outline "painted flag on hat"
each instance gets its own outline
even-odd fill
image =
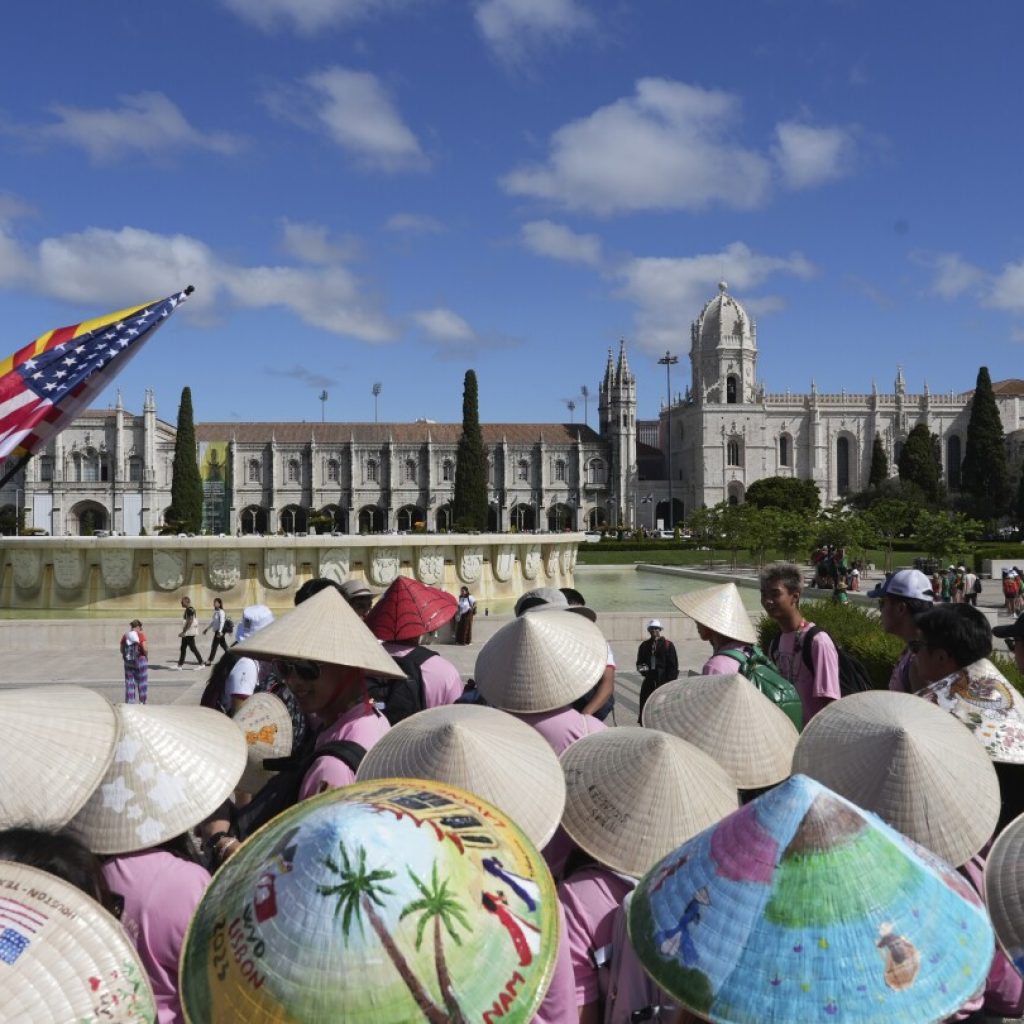
[[[166,298],[119,311],[75,325],[48,331],[0,363],[0,483],[4,482],[24,461],[64,428],[123,369],[153,333],[192,291],[191,287]]]

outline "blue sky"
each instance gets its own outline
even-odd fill
[[[848,390],[889,389],[901,362],[911,389],[966,390],[984,362],[995,379],[1017,376],[1024,333],[1024,268],[1022,8],[1010,0],[969,8],[949,0],[900,4],[817,0],[704,4],[673,0],[178,0],[174,3],[36,1],[7,10],[0,51],[0,345],[7,354],[45,330],[195,285],[196,293],[118,379],[128,408],[140,409],[144,386],[156,388],[159,415],[173,421],[181,387],[191,385],[198,419],[320,419],[319,390],[328,389],[327,419],[372,420],[372,384],[381,382],[380,419],[459,419],[463,372],[476,369],[485,421],[552,421],[583,417],[582,385],[596,393],[608,346],[626,338],[643,417],[655,416],[666,391],[658,356],[668,349],[681,357],[673,391],[688,381],[689,325],[722,276],[759,321],[760,376],[771,391]]]

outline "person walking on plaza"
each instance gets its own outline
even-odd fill
[[[181,642],[176,670],[181,670],[185,660],[186,654],[189,650],[195,655],[197,668],[203,667],[204,663],[201,655],[196,645],[196,638],[198,631],[197,613],[188,596],[181,597],[181,606],[183,610],[183,629],[178,635]]]
[[[129,631],[123,635],[120,641],[120,650],[124,667],[125,703],[146,703],[148,696],[148,648],[140,619],[131,620]]]
[[[213,612],[210,623],[203,631],[204,636],[213,628],[214,635],[206,665],[212,665],[216,651],[220,647],[227,653],[228,647],[225,637],[226,614],[223,608],[223,601],[219,598],[215,598]]]
[[[470,645],[472,636],[472,627],[476,609],[476,599],[471,595],[468,586],[463,586],[460,590],[458,601],[458,609],[456,617],[456,637],[455,641],[457,645]]]
[[[639,645],[636,662],[638,671],[641,675],[643,680],[639,697],[638,721],[641,721],[644,706],[651,693],[664,683],[678,678],[678,656],[674,644],[663,635],[661,620],[653,619],[647,623],[648,638]]]

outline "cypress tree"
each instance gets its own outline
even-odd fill
[[[988,520],[999,517],[1006,513],[1010,497],[1010,487],[1003,429],[987,366],[979,369],[967,430],[966,443],[961,475],[961,487],[973,512],[981,518]]]
[[[919,487],[930,502],[938,502],[941,497],[941,467],[937,458],[933,438],[925,424],[919,423],[913,429],[908,436],[899,457],[898,464],[899,477],[902,481],[914,483]]]
[[[486,530],[488,513],[486,458],[479,418],[477,380],[475,371],[467,370],[464,380],[462,433],[457,447],[456,471],[453,502],[453,518],[457,528],[472,530]]]
[[[178,413],[171,488],[171,506],[167,514],[168,521],[182,532],[198,533],[202,528],[203,488],[198,464],[191,392],[190,387],[183,387]]]
[[[883,446],[881,437],[876,434],[873,443],[869,477],[869,486],[877,487],[889,477],[889,467],[888,458]]]

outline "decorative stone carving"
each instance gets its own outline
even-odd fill
[[[483,553],[480,547],[466,547],[461,550],[458,561],[458,575],[464,583],[471,584],[476,582],[480,577],[483,565]]]
[[[52,559],[54,578],[55,582],[59,589],[74,591],[81,588],[83,581],[83,560],[81,551],[65,549],[58,549],[53,552]]]
[[[417,550],[416,563],[416,574],[421,583],[437,587],[443,580],[444,576],[444,550],[434,547],[422,547]]]
[[[16,550],[11,550],[11,561],[14,577],[14,581],[17,588],[25,590],[35,589],[40,584],[42,560],[40,551],[34,550]]]
[[[544,553],[545,570],[547,577],[553,579],[557,577],[559,566],[559,553],[556,545],[546,546]]]
[[[496,580],[500,582],[506,582],[510,580],[513,572],[515,560],[515,549],[510,545],[495,545],[492,554],[492,572]]]
[[[577,549],[571,546],[562,546],[560,553],[560,562],[562,574],[566,576],[574,572]]]
[[[207,564],[207,575],[210,588],[217,590],[229,590],[238,584],[241,578],[241,561],[239,552],[235,550],[213,550],[208,553]]]
[[[319,575],[339,583],[344,582],[348,577],[350,566],[350,555],[348,549],[340,548],[330,548],[319,553]]]
[[[522,550],[522,570],[524,578],[528,580],[533,580],[537,577],[541,564],[541,551],[539,545],[530,545]]]
[[[292,550],[280,548],[269,548],[264,555],[264,575],[267,585],[275,589],[285,589],[293,583],[295,576],[295,558]]]
[[[185,553],[181,551],[171,551],[158,548],[153,551],[153,580],[158,588],[165,591],[175,590],[183,584],[185,579]]]
[[[134,577],[134,556],[132,550],[119,548],[102,548],[100,554],[101,573],[104,584],[111,590],[124,590],[130,586]]]
[[[371,582],[378,586],[387,586],[398,576],[400,567],[400,556],[397,548],[378,548],[370,552],[368,574]]]

